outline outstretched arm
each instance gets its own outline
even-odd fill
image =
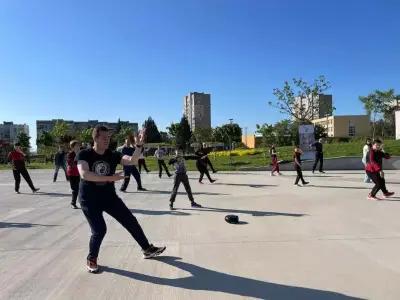
[[[171,165],[177,162],[177,159],[175,158],[171,158],[168,163],[170,165]]]
[[[198,160],[199,158],[201,159],[204,157],[200,157],[195,155],[188,155],[184,156],[184,159],[187,160]]]

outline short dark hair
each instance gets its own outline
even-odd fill
[[[15,146],[21,146],[21,143],[18,142],[13,145]]]
[[[96,125],[93,129],[92,134],[92,138],[94,139],[98,137],[100,132],[109,132],[110,130],[111,129],[106,126],[102,125]]]
[[[373,144],[380,144],[383,142],[379,139],[375,139],[373,142]]]

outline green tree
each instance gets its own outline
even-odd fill
[[[187,118],[183,116],[177,128],[176,135],[176,145],[182,147],[187,150],[188,145],[189,145],[191,140],[192,134]]]
[[[134,132],[133,128],[125,125],[122,125],[119,132],[115,135],[115,138],[117,145],[122,145],[125,141],[126,138],[131,135],[134,135],[135,132]]]
[[[17,136],[17,142],[21,144],[21,147],[25,153],[26,152],[28,155],[31,147],[30,144],[30,142],[31,137],[29,137],[25,132],[21,131],[20,131]]]
[[[212,128],[196,128],[193,132],[193,136],[195,141],[198,143],[208,142],[212,140]]]
[[[177,133],[179,129],[180,123],[171,123],[171,124],[168,128],[167,126],[168,133],[170,136],[175,137],[176,137]]]
[[[38,146],[45,146],[49,147],[54,145],[54,139],[53,135],[49,132],[45,131],[43,131],[39,137],[36,142]]]
[[[396,96],[394,89],[390,89],[385,91],[376,90],[368,95],[366,96],[359,96],[359,100],[363,103],[365,109],[372,119],[372,137],[375,138],[377,121],[383,118],[385,123],[385,116],[387,117],[393,113],[393,107],[399,98],[399,96]]]
[[[328,136],[327,133],[326,127],[323,126],[318,124],[315,124],[314,127],[314,131],[315,139],[318,140],[320,138],[326,138]]]
[[[93,138],[92,139],[92,134],[93,128],[86,128],[81,131],[78,136],[79,141],[84,143],[88,143],[92,142]]]
[[[70,129],[70,127],[65,121],[59,120],[60,121],[56,121],[56,123],[50,133],[53,137],[56,142],[61,143],[69,142],[71,139],[71,135],[69,135]]]
[[[230,124],[225,124],[220,127],[215,127],[212,133],[213,139],[218,142],[222,142],[226,145],[227,145],[231,148],[233,142],[237,143],[241,143],[242,130],[238,124],[234,123]]]
[[[173,144],[176,144],[176,137],[179,130],[180,123],[171,123],[171,125],[170,126],[166,128],[168,132],[168,134],[171,139]]]
[[[267,146],[273,144],[278,144],[277,141],[276,135],[275,134],[275,130],[274,126],[266,123],[262,124],[263,125],[256,124],[256,132],[262,135],[262,142],[264,146]]]
[[[321,75],[311,83],[309,83],[300,78],[299,79],[293,78],[291,83],[287,81],[284,82],[283,88],[277,88],[273,89],[273,93],[276,98],[275,104],[269,100],[269,105],[273,107],[278,108],[280,112],[290,116],[297,120],[302,124],[311,121],[312,118],[315,100],[318,96],[331,87],[330,82],[326,80],[324,76]]]
[[[161,136],[157,126],[154,120],[149,116],[147,120],[143,123],[143,128],[146,128],[146,142],[149,143],[154,143],[161,142]]]

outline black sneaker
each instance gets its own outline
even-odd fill
[[[213,183],[217,180],[215,179],[210,180],[211,183]]]
[[[304,182],[301,184],[305,185],[309,184],[309,182]]]
[[[137,188],[138,191],[146,191],[148,190],[142,187],[141,188]]]
[[[18,190],[14,192],[18,193],[16,194],[20,194],[20,192]]]
[[[172,177],[173,175],[172,174],[168,174],[168,177]]]
[[[191,207],[201,208],[202,206],[199,204],[193,201],[191,204]]]
[[[164,252],[166,248],[165,246],[161,247],[156,247],[151,244],[149,248],[143,251],[143,256],[146,260],[147,259],[153,258],[159,255]]]
[[[89,272],[92,273],[97,273],[99,271],[99,267],[97,263],[97,258],[93,258],[91,259],[87,259],[87,265],[86,265]]]
[[[40,188],[36,188],[32,190],[33,193],[37,192],[41,189]]]
[[[173,203],[170,203],[169,206],[170,210],[174,210]]]
[[[80,208],[75,204],[72,204],[71,202],[71,208],[76,209]]]
[[[124,189],[120,189],[121,192],[126,193],[126,190]]]

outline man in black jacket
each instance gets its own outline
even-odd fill
[[[323,149],[322,138],[320,138],[319,141],[316,142],[310,145],[313,147],[315,147],[315,161],[313,166],[312,173],[314,173],[317,165],[319,161],[319,172],[321,173],[325,173],[323,170]]]
[[[55,167],[53,182],[56,182],[59,170],[61,167],[64,171],[64,172],[67,182],[69,179],[66,172],[66,154],[60,145],[58,151],[55,155],[54,161]]]

